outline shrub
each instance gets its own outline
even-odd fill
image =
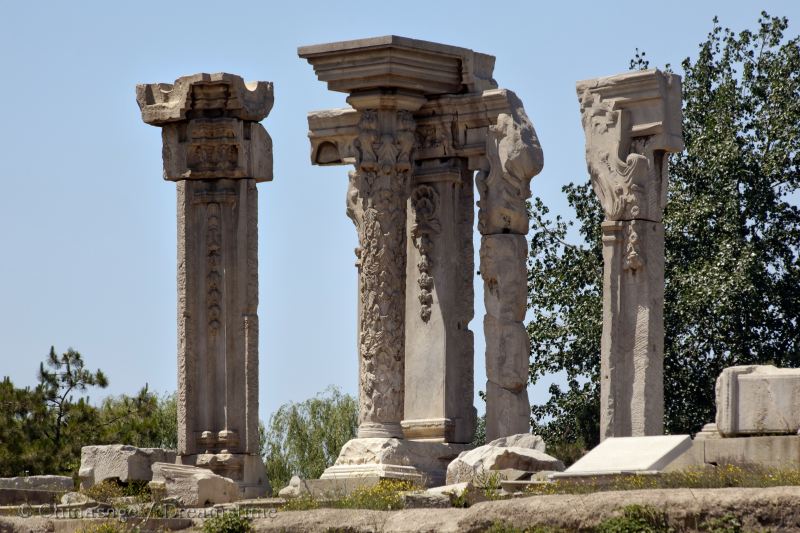
[[[221,514],[204,520],[202,530],[205,533],[249,533],[252,529],[251,520],[235,512],[226,512]]]

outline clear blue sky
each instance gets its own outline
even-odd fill
[[[161,180],[161,132],[142,123],[133,93],[137,82],[170,82],[182,74],[224,71],[275,83],[275,107],[264,123],[274,141],[274,182],[260,185],[260,415],[265,420],[282,402],[303,400],[333,383],[354,394],[358,380],[355,342],[356,314],[355,231],[345,213],[346,167],[311,167],[305,114],[310,110],[344,106],[344,97],[317,81],[310,66],[295,56],[298,45],[393,34],[457,45],[497,56],[495,78],[522,97],[545,151],[545,168],[532,187],[555,211],[571,218],[559,189],[567,182],[586,180],[582,133],[574,87],[576,80],[625,71],[636,47],[646,50],[653,67],[670,62],[675,68],[707,36],[714,14],[733,29],[755,28],[760,9],[789,17],[792,36],[800,26],[800,1],[550,2],[366,2],[111,2],[6,2],[0,14],[0,101],[5,102],[0,130],[1,179],[5,189],[0,199],[0,221],[5,229],[0,264],[0,375],[9,375],[18,385],[35,384],[37,366],[53,344],[60,352],[71,346],[81,351],[91,368],[101,367],[112,381],[108,391],[92,395],[133,393],[146,382],[157,392],[176,388],[176,217],[174,184]],[[476,391],[484,387],[481,291],[476,293]],[[546,383],[531,390],[534,400],[546,397]]]

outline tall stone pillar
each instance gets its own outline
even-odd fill
[[[530,349],[527,331],[523,323],[527,307],[527,263],[528,249],[526,237],[530,225],[525,201],[531,196],[530,181],[543,168],[543,154],[535,132],[519,100],[511,92],[509,111],[498,115],[495,122],[489,126],[486,138],[486,157],[489,167],[478,173],[477,186],[480,195],[478,221],[478,228],[482,236],[480,254],[480,271],[484,284],[486,360],[487,385],[486,390],[486,441],[501,437],[530,431],[530,405],[527,392]]]
[[[668,153],[682,150],[680,77],[653,69],[578,82],[577,88],[586,140],[586,158],[593,188],[606,212],[602,226],[604,267],[603,286],[603,328],[601,344],[601,439],[611,437],[658,435],[663,433],[664,396],[663,385],[663,362],[664,232],[662,218],[667,196],[668,172]]]
[[[206,467],[237,482],[244,497],[262,496],[270,490],[258,444],[258,317],[257,183],[272,180],[271,139],[259,121],[266,117],[274,102],[271,82],[245,83],[239,76],[221,73],[181,77],[172,84],[137,85],[137,99],[144,122],[162,128],[164,179],[177,182],[178,229],[178,463]]]

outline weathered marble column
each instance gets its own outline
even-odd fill
[[[198,74],[180,78],[173,84],[137,85],[137,99],[144,122],[162,128],[164,179],[177,182],[178,211],[178,463],[206,467],[237,482],[244,497],[261,496],[270,490],[258,445],[258,318],[257,183],[272,180],[271,140],[259,121],[266,117],[274,102],[271,82],[245,83],[238,75],[222,74]]]
[[[663,351],[664,233],[662,218],[667,196],[668,172],[668,153],[682,150],[680,77],[654,69],[577,82],[577,88],[586,140],[586,157],[593,188],[603,207],[606,218],[602,225],[604,266],[603,289],[603,328],[601,344],[601,439],[612,437],[658,435],[663,433],[664,394],[663,387]]]
[[[404,386],[403,378],[405,354],[406,204],[410,193],[415,126],[412,112],[424,103],[424,97],[417,95],[404,95],[376,92],[351,95],[348,101],[360,114],[356,144],[356,169],[349,174],[348,203],[347,214],[354,221],[358,234],[359,308],[360,403],[358,436],[362,438],[377,437],[402,437],[401,421],[403,414]]]
[[[480,270],[484,283],[486,362],[487,381],[486,398],[486,441],[501,437],[530,431],[530,406],[527,391],[530,349],[527,331],[523,323],[527,307],[527,263],[528,249],[526,237],[530,225],[525,201],[531,196],[530,181],[543,168],[543,154],[535,132],[519,100],[512,92],[509,96],[509,111],[498,114],[495,122],[489,126],[486,138],[486,158],[489,166],[478,174],[477,185],[480,196],[478,228],[482,236],[480,254]]]

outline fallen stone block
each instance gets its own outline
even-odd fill
[[[546,452],[546,446],[544,440],[540,436],[529,433],[522,433],[499,438],[492,441],[487,444],[488,446],[503,447],[518,447],[534,449],[542,452]]]
[[[79,505],[85,505],[89,504],[96,503],[93,499],[82,493],[78,492],[67,492],[62,496],[60,501],[62,505],[72,506]]]
[[[410,492],[403,495],[404,507],[405,509],[440,508],[448,508],[452,506],[449,495],[425,492]]]
[[[117,445],[86,446],[82,448],[79,475],[81,482],[81,488],[85,489],[107,480],[116,479],[124,483],[132,481],[150,481],[152,477],[152,465],[157,462],[174,463],[176,456],[175,451],[156,448],[139,448],[127,445],[115,444]]]
[[[508,470],[507,469],[530,472],[536,472],[544,470],[559,471],[565,470],[561,461],[537,449],[514,446],[505,447],[485,445],[461,454],[448,465],[446,479],[448,485],[468,481],[476,482],[483,476],[491,475],[492,471]]]
[[[0,489],[42,490],[57,491],[71,491],[74,487],[74,482],[72,478],[67,476],[47,475],[37,475],[35,476],[24,476],[5,478],[0,478]]]
[[[606,439],[562,473],[552,474],[551,478],[561,478],[630,473],[655,472],[662,471],[673,461],[689,450],[692,446],[692,438],[688,435],[669,435],[663,436],[628,437],[612,437]]]
[[[448,498],[451,506],[461,507],[475,504],[488,499],[484,490],[481,489],[471,482],[462,482],[433,488],[426,490],[426,494],[437,495],[442,495]]]
[[[723,370],[716,382],[716,429],[724,436],[779,434],[796,434],[800,428],[800,411],[796,408],[800,400],[800,369],[788,368],[778,368],[771,365],[751,365],[730,367]]]
[[[149,485],[151,490],[188,507],[201,507],[216,504],[235,502],[239,496],[239,490],[237,485],[233,480],[218,475],[206,469],[192,466],[167,463],[153,463],[152,468],[153,478]]]

